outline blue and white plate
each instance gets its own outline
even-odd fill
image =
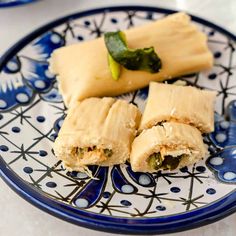
[[[48,59],[52,51],[62,46],[76,43],[101,36],[106,31],[123,29],[143,24],[163,17],[174,12],[170,10],[148,7],[127,6],[92,10],[68,16],[50,23],[27,36],[7,51],[0,61],[0,173],[6,183],[25,199],[45,211],[70,222],[90,228],[118,233],[147,234],[176,232],[211,223],[236,211],[236,69],[235,36],[221,28],[200,18],[192,17],[195,23],[208,37],[208,44],[214,55],[215,61],[213,69],[204,73],[194,74],[183,78],[188,84],[218,92],[215,114],[215,132],[204,137],[206,143],[209,147],[210,157],[192,166],[186,167],[178,171],[166,172],[158,172],[153,174],[137,173],[132,172],[129,165],[115,166],[111,168],[99,167],[90,168],[99,180],[91,179],[85,174],[66,171],[53,154],[52,146],[65,116],[65,108],[58,90],[55,78],[48,70]],[[148,88],[119,96],[133,103],[143,110],[147,96]]]
[[[37,1],[35,0],[0,0],[0,8],[3,7],[11,7],[20,5],[29,3]]]

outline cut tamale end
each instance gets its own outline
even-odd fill
[[[70,108],[53,147],[55,154],[64,164],[68,170],[81,171],[86,171],[88,165],[94,165],[107,166],[125,163],[130,155],[131,145],[136,133],[140,120],[141,115],[137,107],[124,101],[113,99],[115,98],[90,98],[75,104]]]
[[[130,159],[131,166],[133,171],[144,172],[148,172],[152,173],[158,170],[171,170],[185,166],[193,164],[206,156],[207,151],[203,142],[202,137],[200,131],[196,128],[189,125],[173,122],[167,122],[159,126],[155,126],[149,129],[143,131],[139,136],[135,138],[132,145],[132,149]]]

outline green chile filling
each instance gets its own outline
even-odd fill
[[[110,149],[104,149],[103,151],[105,155],[105,156],[110,157],[113,155],[113,151]]]
[[[181,160],[185,155],[185,154],[175,157],[174,157],[170,155],[166,155],[164,158],[164,160],[162,160],[161,155],[160,153],[153,153],[153,154],[149,156],[148,161],[148,165],[153,169],[158,170],[160,168],[166,169],[173,170],[177,168]]]
[[[97,149],[97,147],[95,146],[91,147],[79,148],[76,148],[76,152],[77,154],[80,158],[83,157],[84,153],[87,152],[93,151]],[[113,155],[113,151],[110,149],[103,149],[103,152],[106,157],[111,157]]]

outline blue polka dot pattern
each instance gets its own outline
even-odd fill
[[[206,162],[207,166],[213,171],[217,179],[218,179],[223,182],[230,183],[236,183],[236,169],[235,160],[236,148],[234,147],[230,147],[226,148],[216,154],[209,157]]]
[[[74,201],[76,202],[74,202],[77,207],[82,208],[87,208],[89,205],[89,203],[87,199],[81,198],[79,198]]]
[[[197,171],[202,173],[206,171],[206,168],[203,166],[200,166],[196,167],[196,169]]]
[[[20,128],[18,127],[12,127],[12,131],[15,133],[19,133],[20,132]]]
[[[215,35],[215,31],[213,30],[209,32],[208,35],[210,36],[214,36]]]
[[[206,193],[212,195],[216,193],[216,190],[212,188],[208,188],[206,191]]]
[[[10,73],[11,74],[19,72],[21,68],[21,63],[19,59],[20,58],[14,57],[9,61],[8,62],[4,68],[4,70],[6,73]]]
[[[47,182],[46,185],[47,187],[52,188],[58,187],[56,186],[58,185],[54,182]]]
[[[21,104],[27,104],[28,103],[30,99],[28,95],[29,94],[23,93],[20,93],[16,94],[16,101]]]
[[[107,199],[108,198],[112,195],[111,194],[110,192],[104,192],[103,195],[103,197]]]
[[[174,193],[178,193],[182,190],[180,188],[176,187],[171,187],[170,191]]]
[[[183,173],[186,173],[188,170],[188,168],[186,167],[184,167],[179,170]]]
[[[116,24],[118,22],[116,18],[111,18],[111,22],[114,24]]]
[[[90,21],[86,20],[85,22],[84,20],[84,25],[87,26],[89,26],[91,24]]]
[[[0,99],[0,109],[4,109],[8,106],[6,101],[2,99]]]
[[[211,80],[212,80],[216,79],[217,75],[214,73],[211,74],[207,77]]]
[[[33,169],[30,167],[24,167],[23,171],[28,174],[29,174],[33,173]]]
[[[165,211],[166,209],[166,207],[161,205],[160,205],[155,208],[159,211]]]
[[[0,148],[1,151],[6,152],[10,149],[5,145],[1,145]]]
[[[37,116],[37,121],[41,123],[45,121],[45,117],[43,116]]]
[[[83,36],[79,36],[76,38],[80,41],[83,41],[84,40]]]
[[[220,58],[221,56],[221,52],[215,52],[214,54],[214,58]]]
[[[131,206],[133,204],[127,200],[122,200],[120,203],[125,206]]]
[[[40,149],[39,154],[41,157],[47,156],[48,153],[46,151],[42,150],[41,151]]]

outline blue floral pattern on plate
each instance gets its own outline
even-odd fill
[[[213,70],[187,76],[181,78],[191,85],[217,91],[215,132],[205,137],[205,142],[209,147],[210,156],[206,162],[204,160],[194,165],[170,172],[160,171],[152,174],[132,172],[129,164],[107,168],[94,166],[90,168],[96,179],[91,179],[85,173],[69,172],[64,169],[60,161],[55,158],[52,148],[52,144],[56,137],[66,115],[66,109],[58,90],[55,78],[48,70],[48,59],[52,51],[62,46],[101,36],[106,31],[110,30],[127,28],[160,18],[172,11],[161,9],[137,7],[123,7],[110,9],[102,9],[67,17],[40,29],[24,39],[0,59],[0,111],[0,150],[1,172],[8,184],[21,186],[25,194],[31,193],[31,197],[25,197],[31,201],[39,197],[48,206],[43,208],[61,217],[64,213],[71,222],[89,226],[99,225],[101,229],[111,230],[122,225],[122,232],[131,232],[144,233],[148,228],[150,233],[167,232],[186,228],[176,223],[175,217],[184,221],[187,228],[192,227],[191,218],[214,212],[207,209],[216,201],[227,201],[226,195],[231,196],[235,195],[236,171],[234,167],[236,142],[235,131],[236,112],[235,107],[236,93],[235,66],[236,62],[235,53],[235,37],[228,32],[195,17],[196,23],[208,36],[208,43],[215,56],[215,64]],[[136,105],[143,111],[148,93],[148,87],[131,93],[120,95],[119,99],[124,99]],[[166,222],[161,220],[162,215],[166,217]],[[168,222],[172,227],[162,226]],[[77,214],[72,220],[71,214]],[[199,220],[198,224],[205,224]],[[188,224],[185,219],[191,220]]]
[[[209,137],[215,147],[215,152],[208,158],[207,162],[207,166],[214,171],[216,178],[223,182],[235,184],[236,182],[236,147],[235,143],[236,127],[236,122],[235,118],[236,110],[236,100],[232,100],[228,105],[225,113],[227,120],[223,116],[216,115],[215,120],[215,131],[209,135]]]
[[[235,163],[236,159],[236,147],[231,147],[233,148],[226,148],[219,152],[211,156],[207,161],[208,166],[214,170],[218,179],[224,182],[235,184],[236,180],[236,167]]]

